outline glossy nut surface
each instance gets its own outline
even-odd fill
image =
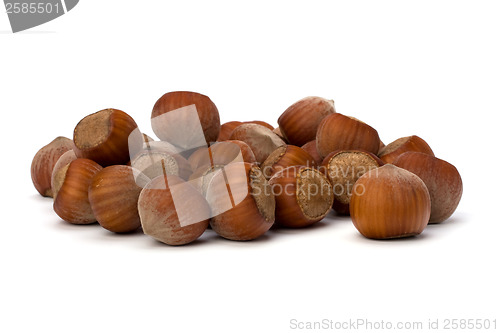
[[[65,167],[61,168],[55,176],[54,200],[53,207],[59,217],[68,222],[75,224],[88,224],[97,222],[89,202],[88,193],[89,187],[93,178],[102,168],[102,167],[92,160],[79,158],[71,162]]]
[[[42,196],[49,197],[53,197],[52,185],[51,184],[52,172],[59,158],[65,153],[73,149],[74,146],[72,140],[65,137],[58,137],[39,150],[35,155],[32,161],[31,168],[31,175],[32,181],[36,189]]]
[[[291,166],[301,166],[316,167],[316,163],[313,157],[303,149],[299,147],[292,145],[287,145],[279,147],[273,152],[269,155],[267,159],[261,164],[261,168],[265,177],[269,180],[272,176],[281,170],[287,168]]]
[[[75,153],[78,158],[85,158],[90,159],[103,166],[103,167],[116,164],[125,164],[130,160],[129,147],[129,140],[132,141],[131,134],[137,132],[137,144],[142,143],[143,138],[140,132],[136,131],[137,125],[133,119],[125,112],[115,109],[105,109],[85,117],[78,123],[74,130],[73,140],[75,144]]]
[[[360,120],[338,113],[334,113],[324,118],[318,128],[316,139],[318,153],[323,158],[333,151],[340,150],[352,150],[357,149],[366,151],[377,154],[380,144],[380,140],[377,131],[373,128]]]
[[[230,164],[216,174],[211,181],[208,187],[206,197],[214,216],[211,220],[210,224],[213,230],[219,235],[227,239],[241,241],[256,239],[261,236],[270,229],[274,222],[275,218],[275,199],[271,191],[271,187],[263,175],[259,167],[252,164],[239,162]]]
[[[237,121],[231,121],[222,124],[220,130],[219,137],[218,135],[217,141],[222,141],[229,140],[231,134],[234,129],[240,125],[244,123],[243,122]]]
[[[164,94],[155,104],[151,116],[152,127],[155,134],[162,140],[186,149],[191,149],[201,145],[198,135],[199,126],[201,125],[202,134],[206,143],[214,142],[218,139],[221,127],[219,113],[216,106],[209,97],[195,92],[183,91],[175,91]],[[195,107],[195,115],[191,114],[191,107]],[[193,137],[195,141],[190,141]]]
[[[428,224],[431,210],[431,205],[429,193],[423,181],[415,174],[391,164],[387,164],[379,168],[369,171],[359,178],[355,185],[350,202],[350,213],[354,225],[363,236],[374,239],[386,239],[407,237],[420,234]]]
[[[434,154],[430,146],[421,138],[415,135],[411,136],[403,137],[396,140],[383,147],[380,151],[378,155],[380,159],[386,163],[393,163],[397,158],[397,157],[406,152],[412,151],[425,153],[429,155],[434,156]]]
[[[297,146],[301,146],[316,138],[316,134],[319,124],[326,116],[335,112],[334,101],[319,97],[311,96],[302,99],[288,107],[279,118],[278,122],[282,135],[286,138],[289,143]]]
[[[102,227],[110,231],[118,233],[124,233],[134,231],[140,227],[140,220],[137,206],[140,193],[149,180],[138,171],[129,166],[119,165],[113,165],[105,168],[95,174],[89,187],[89,200],[92,210],[97,221]]]
[[[421,178],[428,188],[431,200],[431,211],[429,223],[439,223],[444,221],[450,217],[456,209],[460,201],[463,190],[463,186],[461,177],[455,166],[445,161],[427,154],[418,152],[407,152],[402,154],[395,160],[393,164],[409,171]]]

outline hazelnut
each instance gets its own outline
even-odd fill
[[[209,165],[226,165],[235,162],[242,162],[255,163],[256,161],[255,156],[252,150],[245,142],[237,140],[228,140],[221,142],[217,142],[208,147],[202,147],[195,151],[188,159],[192,169],[196,170],[203,166]]]
[[[352,150],[350,151],[338,151],[330,153],[323,161],[321,170],[325,173],[333,187],[333,191],[335,198],[333,205],[333,209],[338,213],[344,215],[349,215],[349,203],[354,185],[361,176],[370,170],[378,168],[384,164],[377,156],[369,152],[358,150]]]
[[[334,201],[332,188],[326,177],[316,169],[304,166],[292,166],[279,171],[269,180],[276,202],[276,223],[283,226],[294,228],[306,227],[323,219],[330,210]]]
[[[192,174],[192,170],[187,160],[180,155],[160,150],[145,150],[136,155],[130,162],[130,165],[145,176],[150,179],[166,174],[178,176],[186,181]]]
[[[217,234],[227,239],[241,241],[256,239],[268,231],[275,221],[275,200],[268,183],[259,167],[253,164],[239,162],[228,165],[214,175],[208,186],[206,197],[214,216],[211,220],[210,225]]]
[[[463,188],[462,180],[458,171],[455,166],[445,161],[427,154],[419,152],[407,152],[400,155],[392,164],[407,170],[417,175],[426,185],[430,195],[431,203],[431,211],[429,223],[439,223],[449,218],[455,211],[461,199]]]
[[[266,122],[257,120],[253,120],[255,121],[247,121],[243,123],[251,123],[261,125],[265,127],[266,127],[272,131],[274,131],[275,128],[273,126]]]
[[[216,173],[219,170],[232,163],[241,162],[254,163],[256,162],[254,154],[247,144],[241,141],[235,140],[228,140],[230,141],[218,142],[207,148],[201,148],[192,155],[189,160],[194,170],[195,170],[189,179],[190,183],[201,193],[205,195],[209,183]]]
[[[66,166],[73,161],[77,159],[76,155],[73,149],[67,151],[59,157],[53,168],[51,178],[51,187],[55,189],[55,182],[54,184],[55,176],[60,169]]]
[[[284,142],[288,144],[289,143],[287,139],[284,136],[280,128],[278,127],[274,129],[273,132],[279,136]]]
[[[378,153],[380,153],[382,149],[386,146],[382,140],[380,140],[379,148]]]
[[[354,187],[350,202],[350,214],[354,225],[363,236],[374,239],[387,239],[413,236],[421,233],[427,225],[431,210],[431,205],[429,193],[423,181],[417,175],[389,163],[379,168],[371,170],[359,178]]]
[[[303,166],[316,167],[316,163],[311,155],[301,148],[293,145],[286,145],[279,147],[269,155],[267,159],[262,163],[261,168],[265,177],[269,180],[275,173],[283,169],[287,168],[291,166],[296,166],[300,165]]]
[[[129,151],[129,142],[130,136],[133,132],[139,134],[138,140],[143,141],[139,131],[134,132],[137,128],[135,121],[126,113],[122,111],[114,109],[106,109],[87,116],[80,121],[75,128],[73,140],[75,144],[75,152],[77,157],[90,159],[103,166],[107,166],[117,164],[125,164],[130,160]]]
[[[335,113],[334,101],[312,96],[304,98],[293,104],[285,110],[283,114],[279,117],[278,122],[282,134],[287,140],[291,144],[298,146],[302,146],[308,142],[315,139],[317,130],[320,123],[326,116]]]
[[[143,232],[161,242],[171,245],[182,245],[190,243],[199,238],[208,227],[210,215],[210,208],[204,198],[190,185],[177,176],[171,175],[165,175],[153,179],[142,191],[138,200],[138,210],[142,226]]]
[[[310,141],[301,147],[303,149],[314,159],[317,165],[321,165],[323,159],[319,156],[319,154],[317,150],[316,140],[311,140],[313,141]]]
[[[110,231],[118,233],[124,233],[134,231],[140,227],[140,220],[137,207],[139,195],[144,186],[149,182],[149,179],[138,171],[129,166],[119,165],[113,165],[105,168],[95,174],[89,187],[89,202],[97,222],[104,228]]]
[[[245,142],[252,150],[258,163],[262,163],[271,153],[279,147],[286,145],[284,141],[270,129],[258,124],[242,124],[233,130],[230,140],[237,140]]]
[[[189,183],[200,193],[204,196],[206,196],[207,189],[210,182],[217,172],[223,168],[224,168],[224,165],[202,165],[191,174],[189,178]]]
[[[429,145],[422,139],[415,135],[411,136],[400,138],[390,143],[380,150],[378,155],[380,159],[386,163],[393,163],[396,158],[400,155],[404,153],[409,151],[413,151],[425,153],[429,155],[434,156],[433,152]]]
[[[220,128],[221,127],[218,109],[209,97],[195,92],[181,91],[165,93],[155,104],[151,116],[152,128],[157,137],[185,150],[200,147],[211,142],[215,142],[219,136]]]
[[[334,113],[324,118],[318,128],[316,139],[318,153],[323,159],[330,153],[337,150],[353,150],[357,149],[367,151],[375,154],[379,151],[380,140],[377,131],[373,128],[365,123],[355,118],[346,116],[339,113]]]
[[[218,135],[217,141],[224,141],[228,140],[233,130],[237,127],[243,123],[239,121],[231,121],[222,124],[220,130],[219,137]]]
[[[57,161],[64,153],[73,149],[73,141],[65,137],[58,137],[39,150],[34,157],[31,166],[31,175],[32,181],[37,191],[44,197],[53,197],[53,193],[51,183],[51,178],[53,169]]]
[[[102,167],[94,161],[87,159],[78,158],[59,170],[54,177],[54,201],[53,206],[54,210],[59,217],[68,222],[75,224],[88,224],[96,222],[96,219],[91,208],[88,196],[88,189],[95,174],[102,170]]]

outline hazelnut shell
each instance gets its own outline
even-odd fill
[[[227,239],[239,241],[243,241],[255,239],[261,236],[270,229],[274,222],[275,218],[275,199],[271,192],[270,186],[259,167],[252,164],[239,162],[230,164],[216,174],[212,179],[208,187],[206,197],[214,216],[211,220],[210,224],[213,230],[219,235]]]
[[[147,184],[140,194],[138,202],[138,210],[141,221],[143,232],[159,241],[169,245],[184,245],[192,242],[199,238],[208,227],[210,214],[210,208],[204,198],[189,184],[177,176],[171,175],[157,177]]]
[[[354,225],[363,236],[373,239],[386,239],[408,237],[420,234],[428,224],[431,210],[431,205],[429,193],[425,184],[419,177],[408,171],[391,164],[387,164],[379,168],[371,170],[359,178],[354,187],[350,202],[350,214]]]
[[[110,231],[118,233],[124,233],[134,231],[140,227],[140,220],[137,206],[140,193],[142,189],[149,181],[149,179],[136,170],[129,166],[119,165],[115,165],[104,168],[93,176],[89,189],[89,200],[92,210],[97,221],[102,227]]]
[[[320,172],[316,169],[304,166],[292,166],[281,170],[274,175],[269,181],[276,201],[276,223],[282,226],[293,228],[299,228],[308,226],[322,220],[331,209],[334,199],[332,188],[327,178]]]
[[[320,123],[326,116],[335,113],[334,101],[319,97],[311,96],[300,100],[286,109],[283,114],[279,117],[278,122],[282,135],[286,138],[289,143],[298,146],[302,146],[308,142],[315,139],[317,130]]]
[[[137,125],[133,119],[126,113],[120,110],[114,109],[105,109],[90,115],[82,119],[77,125],[74,130],[73,140],[75,144],[75,152],[77,157],[90,159],[103,166],[119,164],[125,164],[130,160],[129,147],[129,139],[131,142],[135,140],[129,136],[133,133],[137,133],[137,144],[142,143],[142,136],[140,132],[136,131]]]
[[[258,163],[262,163],[271,153],[279,147],[287,144],[284,141],[270,129],[261,125],[255,124],[242,124],[233,130],[230,140],[237,140],[245,142],[252,150]]]
[[[65,153],[73,149],[74,146],[72,140],[65,137],[57,137],[51,142],[39,150],[35,155],[32,161],[31,168],[31,175],[32,181],[37,191],[44,197],[53,197],[52,185],[51,184],[52,173],[55,165],[60,157]]]
[[[431,156],[435,156],[430,146],[421,138],[415,135],[411,136],[403,137],[396,140],[383,147],[380,151],[378,155],[380,159],[386,163],[393,163],[397,157],[406,152],[411,151],[420,152],[425,153]]]
[[[262,163],[261,168],[265,177],[269,180],[275,173],[283,169],[287,168],[291,166],[300,166],[317,167],[316,163],[313,157],[303,149],[299,147],[293,145],[279,146],[275,151],[270,154],[266,160]]]
[[[185,147],[187,137],[176,137],[175,132],[172,136],[171,125],[176,126],[175,123],[184,124],[193,123],[193,119],[183,119],[185,113],[180,113],[172,118],[159,117],[173,111],[187,106],[195,105],[199,120],[205,139],[206,143],[214,142],[218,139],[221,127],[219,113],[216,106],[209,97],[195,92],[183,91],[175,91],[164,94],[155,104],[151,115],[153,131],[160,139],[171,143],[179,147],[190,149],[195,147]]]
[[[58,216],[64,220],[73,224],[88,224],[97,222],[89,202],[88,193],[89,187],[95,174],[102,170],[102,167],[94,161],[87,159],[78,158],[70,163],[59,171],[55,176],[54,201],[53,206],[54,210]]]
[[[380,140],[377,131],[373,128],[360,120],[338,113],[334,113],[324,118],[318,128],[316,139],[318,153],[323,158],[333,151],[340,150],[353,150],[357,149],[366,151],[377,154],[380,144]]]
[[[430,195],[431,203],[431,211],[429,223],[439,223],[449,218],[455,211],[460,201],[462,195],[463,187],[461,176],[455,166],[445,161],[425,153],[417,152],[407,152],[400,155],[393,163],[394,165],[407,170],[417,175],[426,185]]]

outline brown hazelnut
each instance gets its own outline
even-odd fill
[[[67,151],[59,157],[53,168],[51,178],[51,187],[55,189],[55,182],[54,184],[55,176],[59,171],[61,169],[66,166],[73,161],[77,159],[76,155],[73,149]]]
[[[138,204],[138,210],[141,221],[143,232],[161,242],[171,245],[182,245],[190,243],[194,241],[200,237],[206,229],[209,223],[210,213],[210,208],[204,198],[190,185],[177,176],[171,175],[156,177],[143,189],[139,197]]]
[[[323,158],[333,151],[340,150],[353,150],[357,149],[367,151],[375,154],[379,151],[380,140],[377,131],[373,128],[365,123],[353,117],[349,117],[339,113],[334,113],[324,118],[318,128],[316,139],[318,153]]]
[[[191,149],[215,142],[219,136],[220,128],[221,127],[218,109],[209,97],[195,92],[181,91],[165,93],[155,104],[151,116],[152,128],[157,137],[185,150]]]
[[[276,134],[286,143],[289,144],[288,140],[285,138],[280,128],[278,127],[277,127],[272,131]]]
[[[267,159],[261,164],[261,168],[265,177],[269,180],[275,173],[283,169],[287,168],[291,166],[299,166],[317,167],[316,163],[311,155],[301,148],[293,145],[286,145],[279,147],[269,155]]]
[[[261,125],[265,127],[266,127],[272,131],[274,131],[275,128],[273,126],[266,122],[257,120],[253,120],[255,121],[247,121],[243,123],[251,123]]]
[[[130,161],[130,165],[135,169],[150,179],[166,174],[178,176],[186,181],[191,176],[192,170],[187,160],[180,155],[160,150],[150,149],[152,150],[145,150],[139,153]]]
[[[208,187],[206,197],[211,208],[213,217],[210,223],[213,230],[219,235],[227,239],[240,241],[256,239],[264,234],[273,225],[275,217],[275,200],[272,194],[271,189],[260,168],[252,164],[239,162],[227,165],[213,177]]]
[[[256,161],[255,156],[252,150],[245,142],[237,140],[229,140],[221,142],[217,142],[208,147],[202,147],[195,151],[188,159],[192,169],[196,170],[204,166],[226,165],[235,162],[242,162],[255,163]]]
[[[88,224],[96,222],[96,219],[91,208],[88,196],[88,189],[95,174],[102,170],[102,167],[92,160],[86,159],[78,158],[59,170],[54,177],[54,199],[53,208],[57,215],[62,219],[73,224]]]
[[[228,140],[233,130],[240,125],[244,123],[243,122],[237,121],[231,121],[222,124],[221,127],[219,135],[217,141],[224,141]]]
[[[310,141],[301,147],[303,149],[313,157],[317,165],[321,165],[323,159],[319,156],[319,154],[317,150],[316,140],[311,140],[313,141]]]
[[[333,205],[333,209],[338,213],[344,215],[349,215],[349,204],[354,185],[361,176],[370,170],[378,168],[384,164],[377,156],[369,152],[358,150],[352,150],[348,151],[338,151],[330,153],[323,161],[321,169],[325,174],[332,185],[335,198]]]
[[[455,166],[445,161],[425,153],[417,152],[407,152],[400,155],[392,164],[407,170],[417,175],[426,185],[430,195],[431,203],[431,211],[429,223],[439,223],[449,218],[455,211],[461,199],[463,188],[462,180],[458,171]]]
[[[130,160],[129,149],[129,140],[133,140],[130,136],[133,132],[139,134],[138,140],[142,142],[142,137],[139,131],[134,132],[137,128],[135,121],[126,113],[122,111],[114,109],[106,109],[87,116],[80,121],[75,128],[73,140],[75,144],[75,152],[77,157],[90,159],[103,166],[107,166],[117,164],[125,164]]]
[[[276,201],[276,223],[283,226],[294,228],[306,227],[323,219],[330,210],[334,201],[332,188],[326,177],[316,169],[304,166],[293,166],[276,172],[269,182]]]
[[[396,158],[400,155],[404,153],[409,151],[413,151],[425,153],[429,155],[434,156],[433,152],[429,145],[421,138],[415,135],[411,136],[400,138],[390,143],[380,150],[378,155],[380,159],[386,163],[393,163]]]
[[[431,205],[429,193],[425,184],[419,177],[408,171],[391,164],[387,164],[379,168],[371,170],[359,178],[354,187],[350,202],[350,214],[354,225],[363,236],[374,239],[387,239],[413,236],[421,233],[426,227],[430,217]]]
[[[242,124],[233,130],[230,140],[237,140],[245,142],[252,150],[258,163],[262,163],[276,149],[281,146],[286,145],[284,141],[270,129],[258,124]]]
[[[58,137],[39,150],[34,157],[31,166],[31,175],[32,181],[37,191],[44,197],[53,197],[53,193],[51,183],[51,178],[53,169],[57,161],[64,153],[73,149],[73,141],[65,137]]]
[[[93,176],[89,189],[89,200],[91,208],[98,223],[104,228],[110,231],[118,233],[124,233],[134,231],[140,227],[140,220],[137,207],[139,195],[144,186],[149,182],[149,179],[138,171],[129,166],[121,165],[115,165],[104,168]]]
[[[287,140],[291,144],[298,146],[302,146],[308,142],[315,139],[317,130],[320,123],[326,116],[335,113],[334,101],[312,96],[304,98],[293,104],[285,110],[283,114],[279,117],[278,122],[282,134]]]

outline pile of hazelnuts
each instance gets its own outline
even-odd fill
[[[53,210],[63,220],[73,224],[89,224],[97,222],[104,228],[115,233],[128,233],[141,229],[146,234],[169,245],[181,245],[193,242],[209,228],[223,238],[239,241],[253,240],[263,235],[273,226],[284,228],[304,228],[320,221],[333,209],[339,215],[349,215],[358,231],[367,238],[376,239],[402,238],[420,234],[429,223],[439,223],[449,218],[458,206],[462,193],[462,179],[453,165],[436,157],[428,144],[416,135],[400,138],[386,145],[382,143],[376,130],[358,119],[336,112],[333,100],[316,97],[306,97],[288,107],[278,119],[278,129],[262,121],[231,121],[221,125],[217,106],[206,96],[193,92],[178,91],[165,94],[155,103],[151,116],[152,128],[159,140],[155,140],[140,131],[131,115],[116,109],[106,109],[86,116],[74,128],[73,139],[58,137],[38,151],[31,164],[31,175],[34,186],[42,196],[53,198]]]

